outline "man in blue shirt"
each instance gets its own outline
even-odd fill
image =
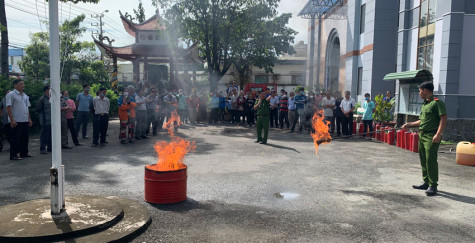
[[[368,126],[370,132],[373,132],[373,114],[375,110],[375,105],[373,101],[371,101],[371,97],[369,93],[366,93],[365,96],[365,100],[363,103],[363,107],[364,111],[362,120],[363,120],[364,127],[364,131],[363,136],[364,138],[366,135],[367,130],[368,132]]]
[[[223,96],[221,91],[220,91],[218,96],[219,100],[219,104],[218,119],[219,122],[223,122],[224,120],[225,111],[226,107],[227,100],[226,97]]]
[[[90,88],[89,84],[85,84],[84,86],[83,84],[83,93],[79,93],[76,97],[77,116],[76,125],[76,134],[79,134],[79,132],[81,124],[82,124],[82,138],[84,139],[88,139],[87,132],[87,125],[89,121],[90,111],[90,107],[92,103],[93,97],[89,94]]]
[[[306,97],[304,94],[304,88],[300,88],[297,92],[297,94],[294,99],[295,107],[295,112],[294,119],[292,127],[290,131],[290,133],[294,132],[297,121],[299,122],[299,133],[302,133],[304,119],[303,115],[306,102]]]

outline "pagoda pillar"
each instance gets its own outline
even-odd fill
[[[134,83],[136,83],[137,85],[137,83],[140,79],[140,67],[139,62],[138,60],[134,60],[133,62],[132,60],[133,68],[133,79]]]
[[[175,83],[175,65],[173,61],[171,61],[170,64],[170,83],[171,85],[169,86],[174,87]]]
[[[195,84],[197,79],[197,75],[196,70],[193,70],[192,79],[192,83]]]
[[[148,58],[146,55],[144,58],[144,69],[143,80],[146,82],[148,82]]]

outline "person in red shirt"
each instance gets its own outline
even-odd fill
[[[279,119],[280,129],[283,129],[284,125],[284,121],[285,119],[285,123],[288,130],[290,126],[288,115],[288,100],[287,93],[285,90],[280,101],[280,114]]]
[[[240,91],[239,96],[237,100],[237,111],[238,115],[237,115],[239,123],[240,126],[244,124],[245,124],[245,120],[246,116],[245,112],[245,108],[247,100],[245,96],[243,91]],[[242,121],[241,119],[242,116]]]

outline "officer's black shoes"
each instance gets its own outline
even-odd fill
[[[253,142],[257,143],[260,143],[262,141],[259,140],[257,140]]]
[[[437,186],[431,186],[425,191],[427,192],[425,192],[427,196],[433,196],[437,194]]]
[[[263,141],[261,142],[259,143],[261,144],[267,144],[267,142]]]
[[[429,185],[428,184],[424,182],[425,183],[423,183],[420,185],[413,185],[412,187],[415,189],[423,190],[427,190],[429,187]]]

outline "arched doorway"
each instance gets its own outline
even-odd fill
[[[333,29],[330,34],[327,44],[325,60],[325,81],[324,86],[325,90],[337,91],[339,88],[339,82],[340,60],[340,41],[338,33],[336,29]]]

